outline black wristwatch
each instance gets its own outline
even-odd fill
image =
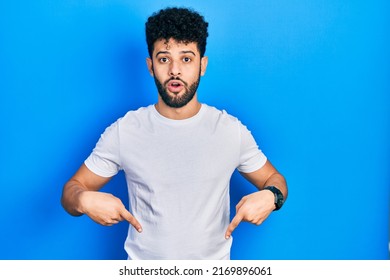
[[[282,193],[279,189],[274,186],[268,186],[263,189],[265,190],[270,190],[274,195],[275,199],[274,201],[275,205],[276,209],[275,207],[274,211],[279,210],[282,206],[284,202],[284,197]]]

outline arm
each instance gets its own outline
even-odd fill
[[[270,215],[273,210],[275,210],[274,195],[270,190],[262,190],[267,186],[274,186],[280,190],[286,200],[288,193],[287,185],[285,179],[268,160],[263,167],[256,171],[249,173],[241,173],[245,178],[257,187],[259,191],[243,197],[236,207],[236,215],[231,222],[224,237],[229,238],[234,229],[238,226],[241,221],[246,221],[254,224],[259,225]]]
[[[244,177],[254,185],[260,190],[264,189],[264,187],[269,186],[274,186],[278,188],[282,193],[285,199],[287,198],[288,194],[288,190],[287,185],[285,179],[282,174],[279,173],[271,163],[267,159],[267,161],[263,167],[251,173],[241,173]]]
[[[88,215],[91,219],[100,224],[105,225],[112,225],[124,220],[126,220],[136,228],[140,232],[143,230],[140,224],[125,207],[119,198],[107,193],[99,192],[99,191],[111,178],[102,177],[92,172],[83,164],[71,179],[64,185],[61,201],[63,207],[68,213],[74,216],[80,216],[84,214]]]

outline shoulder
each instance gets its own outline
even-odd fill
[[[135,110],[131,110],[129,111],[121,118],[119,119],[123,119],[125,121],[140,118],[148,116],[150,113],[151,115],[153,105],[150,105],[146,107],[141,107]]]
[[[203,105],[205,108],[206,115],[210,118],[212,118],[220,122],[228,124],[235,124],[240,123],[239,119],[236,117],[230,114],[224,109],[220,109],[213,106],[207,105],[208,104],[203,104]]]
[[[141,127],[141,124],[145,123],[144,119],[148,118],[148,114],[150,114],[150,106],[146,107],[140,107],[139,109],[135,110],[131,110],[129,111],[124,115],[118,118],[108,126],[105,129],[103,135],[114,134],[118,135],[119,134],[124,130],[126,130],[126,128],[130,128]]]
[[[118,126],[125,126],[134,125],[138,126],[145,122],[144,121],[144,120],[150,118],[150,116],[152,112],[152,106],[154,105],[152,105],[145,107],[141,107],[135,110],[131,110],[129,111],[123,116],[117,119],[114,123]]]
[[[208,113],[210,117],[206,120],[210,123],[210,125],[214,127],[218,127],[235,131],[241,135],[251,133],[247,126],[241,122],[241,120],[235,116],[229,113],[225,110],[223,109],[219,109],[215,107],[207,105],[205,105],[207,113]]]

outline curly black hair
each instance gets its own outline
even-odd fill
[[[188,43],[195,42],[202,58],[204,56],[206,49],[206,43],[208,35],[208,24],[205,20],[204,17],[194,10],[187,8],[180,8],[175,7],[171,8],[166,8],[152,14],[148,19],[145,25],[146,37],[149,55],[151,58],[154,48],[154,43],[158,40],[164,39],[168,41],[171,38],[179,42]]]

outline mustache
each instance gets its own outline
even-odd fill
[[[172,77],[170,78],[164,82],[164,86],[165,86],[171,81],[178,81],[182,82],[186,87],[188,84],[186,82],[179,77]]]

